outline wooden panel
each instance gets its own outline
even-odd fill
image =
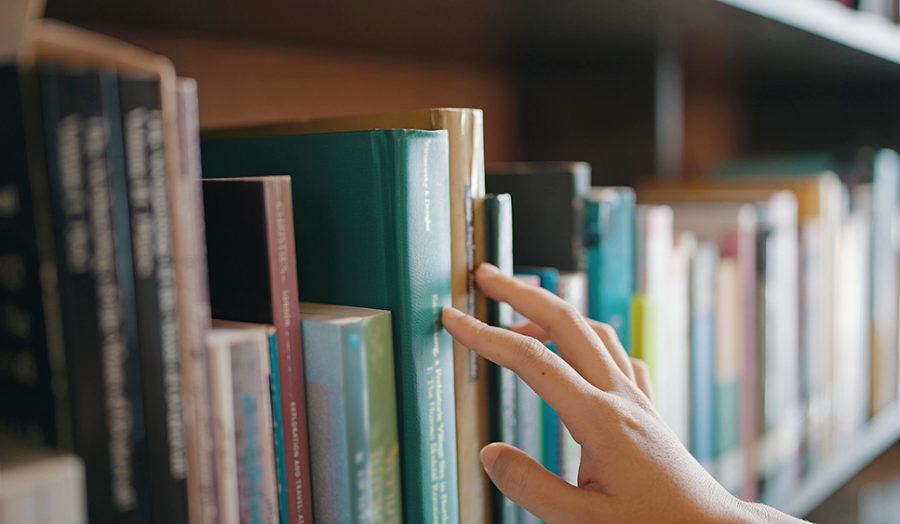
[[[499,68],[479,65],[417,60],[409,58],[334,52],[314,49],[177,36],[99,28],[104,32],[167,56],[174,61],[178,75],[192,77],[198,80],[201,128],[242,124],[263,123],[303,118],[437,107],[475,107],[484,109],[486,155],[489,161],[516,158],[516,91],[510,76]]]

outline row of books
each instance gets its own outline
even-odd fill
[[[27,35],[17,61],[0,70],[2,148],[11,168],[0,177],[0,357],[0,397],[24,400],[0,404],[2,429],[28,441],[72,452],[85,473],[66,476],[84,487],[90,521],[212,522],[533,521],[492,488],[478,461],[480,448],[494,439],[513,443],[574,484],[580,451],[548,405],[512,373],[490,365],[451,339],[439,324],[441,308],[451,305],[501,327],[520,321],[508,306],[487,301],[474,287],[472,271],[482,260],[563,297],[590,318],[613,326],[628,351],[649,363],[661,414],[694,455],[736,494],[772,503],[835,456],[871,418],[895,402],[898,394],[897,200],[900,195],[900,161],[892,151],[860,152],[856,170],[760,177],[760,166],[735,165],[704,183],[591,188],[590,166],[584,163],[509,163],[485,167],[481,110],[436,109],[214,130],[198,132],[196,87],[161,57],[53,21],[37,21]]]

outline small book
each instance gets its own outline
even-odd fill
[[[371,309],[306,303],[300,303],[303,327],[305,368],[311,421],[311,451],[315,520],[322,522],[401,522],[399,448],[393,366],[393,347],[390,312]]]
[[[239,326],[214,323],[215,328],[209,331],[206,337],[209,356],[213,414],[215,422],[215,458],[220,514],[220,522],[278,523],[279,519],[276,480],[270,382],[270,344],[274,345],[275,333],[271,326]]]

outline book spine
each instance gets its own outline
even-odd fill
[[[39,73],[41,86],[47,149],[47,172],[54,214],[57,242],[62,248],[59,254],[59,282],[74,419],[74,451],[85,459],[89,514],[91,519],[104,522],[129,522],[138,519],[142,473],[135,459],[142,443],[139,380],[136,376],[136,334],[128,332],[128,311],[123,309],[133,297],[129,295],[128,282],[120,278],[123,249],[116,250],[116,233],[112,205],[110,167],[116,160],[114,152],[110,152],[109,123],[104,113],[104,105],[115,101],[115,78],[99,73],[71,73],[46,68]],[[97,409],[97,400],[102,400],[105,409]]]
[[[371,471],[372,501],[372,521],[382,523],[402,523],[401,495],[400,456],[394,367],[393,338],[390,312],[368,320],[364,328],[365,366],[367,389],[369,435],[369,454]]]
[[[454,404],[452,339],[439,323],[442,308],[450,305],[450,273],[449,189],[447,172],[448,156],[446,138],[396,130],[405,135],[405,139],[394,141],[401,150],[394,152],[393,161],[403,163],[381,171],[390,178],[383,183],[384,201],[394,201],[393,209],[399,215],[385,224],[386,231],[396,231],[396,262],[392,290],[398,296],[394,302],[400,305],[394,317],[395,336],[399,343],[395,353],[400,386],[399,409],[404,415],[400,428],[404,491],[404,517],[413,522],[457,522],[458,516],[455,410]],[[372,144],[382,151],[391,152],[391,145]],[[373,140],[383,140],[391,135],[373,135]]]
[[[272,332],[268,339],[270,374],[270,391],[273,435],[274,457],[278,494],[279,521],[283,523],[290,523],[287,485],[286,478],[286,465],[285,444],[283,430],[283,423],[278,349],[276,332]]]
[[[300,316],[290,180],[286,179],[272,179],[265,182],[266,213],[269,269],[272,302],[272,320],[279,337],[279,377],[283,399],[281,417],[284,422],[282,440],[286,445],[284,458],[286,467],[285,483],[289,501],[288,513],[291,522],[313,522],[310,476],[309,443],[307,420]]]
[[[119,81],[126,163],[128,204],[131,227],[131,241],[143,388],[145,403],[145,421],[148,444],[152,511],[154,518],[167,522],[188,522],[185,463],[177,339],[175,320],[175,301],[166,186],[166,167],[163,147],[162,122],[159,106],[159,83],[152,80],[128,78]]]
[[[28,400],[0,403],[0,418],[5,431],[29,437],[43,443],[71,448],[71,414],[66,386],[65,359],[60,341],[52,335],[59,331],[58,296],[55,279],[42,286],[47,276],[55,274],[55,259],[52,239],[47,239],[50,217],[43,162],[42,141],[39,136],[26,136],[26,101],[32,90],[33,74],[20,72],[15,65],[0,67],[0,101],[5,117],[0,122],[0,158],[5,159],[5,167],[0,173],[0,398]],[[40,159],[29,158],[29,152]]]
[[[310,458],[312,483],[315,487],[313,503],[314,519],[318,522],[351,522],[351,504],[348,448],[347,425],[343,379],[344,357],[342,347],[340,328],[329,323],[304,320],[302,331],[303,335],[304,353],[310,436]]]
[[[715,434],[714,425],[715,387],[714,383],[715,367],[714,349],[715,345],[714,306],[714,278],[718,257],[718,247],[711,243],[700,243],[697,249],[691,271],[691,301],[692,307],[691,330],[691,427],[690,450],[696,459],[709,470],[715,455]]]
[[[365,356],[365,341],[364,326],[361,321],[342,325],[343,377],[347,439],[347,458],[349,490],[351,508],[351,521],[357,523],[373,523],[372,506],[371,465],[369,450],[369,421],[367,400],[368,396]]]
[[[231,344],[230,350],[232,408],[234,421],[240,522],[250,524],[276,523],[278,518],[278,511],[274,456],[271,431],[272,425],[271,413],[269,409],[269,369],[266,354],[268,350],[268,338],[261,334]]]
[[[216,521],[223,524],[237,524],[240,520],[240,504],[237,455],[236,430],[230,345],[231,341],[226,333],[211,329],[206,335],[204,347],[208,354],[207,360],[209,372],[210,401],[209,410],[213,432],[214,465],[216,473],[215,495],[219,502],[216,514]]]
[[[212,524],[217,522],[218,508],[223,506],[216,501],[216,474],[213,467],[215,455],[207,352],[203,340],[204,334],[210,327],[210,314],[203,221],[203,204],[200,191],[199,123],[196,82],[188,79],[179,79],[173,93],[164,88],[163,93],[174,97],[175,115],[172,119],[172,100],[167,107],[165,97],[160,98],[164,122],[175,126],[177,141],[173,141],[170,130],[165,131],[166,158],[178,161],[167,173],[168,194],[176,299],[176,319],[182,392],[182,402],[187,468],[187,485],[191,524]]]

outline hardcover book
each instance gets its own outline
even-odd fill
[[[582,271],[586,268],[583,241],[584,219],[583,215],[584,201],[590,190],[591,177],[590,166],[583,162],[525,162],[521,163],[494,164],[487,167],[486,190],[493,193],[509,193],[515,204],[513,210],[514,233],[513,244],[516,264],[524,266],[553,267],[562,270]]]
[[[294,206],[294,224],[301,300],[391,310],[398,389],[398,411],[404,414],[400,426],[404,518],[411,521],[457,521],[458,513],[455,428],[451,338],[439,323],[442,307],[450,305],[450,243],[447,135],[445,131],[377,130],[369,131],[206,140],[202,151],[205,174],[218,178],[290,172]]]
[[[214,317],[220,319],[271,324],[277,332],[279,367],[281,433],[276,437],[287,454],[282,457],[285,476],[282,480],[289,500],[287,511],[291,522],[312,520],[312,502],[310,490],[309,451],[300,324],[299,320],[296,253],[295,249],[290,176],[270,176],[226,179],[206,179],[202,181],[211,311]]]

